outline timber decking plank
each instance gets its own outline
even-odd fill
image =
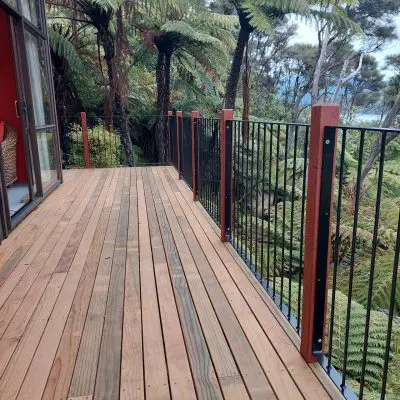
[[[25,329],[31,322],[31,316],[35,313],[35,309],[40,301],[52,276],[55,267],[60,259],[75,228],[76,224],[70,224],[67,228],[44,265],[40,273],[33,283],[27,293],[16,293],[18,298],[10,297],[8,301],[17,301],[19,305],[16,313],[11,315],[5,314],[2,319],[5,321],[10,321],[0,341],[0,386],[3,380],[1,376],[5,370],[15,350],[24,336]],[[78,216],[83,212],[93,193],[98,180],[94,180],[77,211]]]
[[[200,261],[194,247],[189,245],[190,241],[185,241],[186,232],[181,231],[176,214],[180,214],[179,208],[174,208],[171,203],[158,174],[157,169],[153,169],[154,176],[160,198],[171,229],[186,277],[189,287],[203,330],[215,369],[225,398],[246,399],[250,398],[247,391],[230,349],[212,305],[197,268],[196,263]],[[254,365],[252,371],[255,372]]]
[[[66,268],[65,272],[55,272],[54,275],[65,274],[65,279],[53,309],[47,323],[43,328],[42,336],[18,394],[19,400],[27,400],[41,397],[61,338],[83,272],[100,218],[109,187],[110,180],[106,176],[110,177],[109,171],[104,171],[92,197],[89,202],[84,214],[89,210],[90,218],[81,218],[80,222],[83,221],[87,224],[70,266]]]
[[[75,197],[74,201],[68,208],[61,221],[53,232],[51,236],[39,253],[29,265],[24,265],[25,271],[18,282],[14,280],[15,276],[9,276],[10,284],[8,284],[8,279],[0,289],[0,298],[5,302],[1,304],[0,313],[0,337],[2,337],[10,322],[19,308],[25,297],[30,290],[40,272],[48,264],[48,260],[54,252],[55,247],[69,225],[71,226],[72,210],[76,211],[84,196],[83,194]],[[28,314],[25,310],[24,319]],[[52,260],[52,265],[55,263]],[[61,251],[59,259],[61,257]]]
[[[50,203],[45,200],[42,204],[38,205],[38,208],[32,212],[33,218],[26,228],[20,231],[20,234],[14,234],[15,230],[11,232],[10,237],[4,240],[0,249],[0,262],[2,266],[0,269],[0,286],[2,286],[7,279],[14,271],[17,265],[21,263],[22,259],[31,248],[35,246],[33,252],[37,249],[36,241],[47,231],[47,227],[54,219],[57,215],[57,211],[63,207],[62,202]],[[63,193],[67,197],[70,191],[73,190],[73,187],[66,186],[60,188],[61,193],[56,193],[56,195],[60,200]]]
[[[226,245],[221,242],[213,229],[204,229],[204,232],[225,266],[226,270],[236,284],[236,286],[241,292],[248,305],[249,309],[253,313],[269,340],[269,345],[265,346],[268,354],[276,354],[281,361],[281,365],[285,367],[302,394],[308,399],[328,399],[329,397],[326,391],[320,384],[291,341],[289,337],[284,331],[254,288],[244,274],[241,267],[227,250]],[[180,189],[182,195],[192,210],[200,225],[204,227],[203,222],[205,218],[199,207],[192,207],[190,201],[189,196],[186,196],[185,189],[180,183],[175,180]],[[279,397],[289,395],[276,389],[276,391]],[[244,308],[237,308],[237,312],[239,313]],[[275,387],[282,388],[277,382]],[[288,389],[288,393],[292,393],[291,389]],[[255,333],[253,329],[249,334]],[[253,341],[257,340],[253,337]]]
[[[94,397],[100,400],[119,399],[122,338],[124,296],[124,290],[127,244],[128,228],[129,222],[130,176],[129,170],[125,170],[122,193],[121,203],[114,253],[106,310],[96,380]]]
[[[201,225],[208,222],[203,217],[202,224],[197,220],[192,212],[189,204],[187,204],[182,194],[177,193],[177,198],[183,208],[188,210],[186,217],[202,248],[222,289],[232,308],[248,340],[265,372],[272,387],[277,397],[285,398],[302,399],[303,397],[291,377],[286,368],[276,353],[261,327],[239,291],[218,255],[208,237],[204,235]],[[174,180],[170,174],[168,179],[172,186],[176,184]]]
[[[5,280],[0,292],[0,399],[18,399],[66,400],[121,399],[125,400],[210,398],[231,399],[328,399],[327,391],[298,353],[296,343],[251,274],[228,244],[221,244],[214,224],[201,207],[192,201],[192,194],[171,168],[152,167],[144,169],[86,170],[67,172],[65,184],[55,192],[17,228],[0,248],[0,269],[6,265]]]
[[[148,219],[144,189],[144,184],[142,174],[142,167],[138,171],[137,183],[138,197],[139,227],[140,265],[141,293],[143,341],[145,388],[145,398],[149,400],[158,399],[156,400],[170,399],[170,393],[168,381],[168,376],[159,310],[152,254]]]
[[[98,220],[97,214],[101,211],[102,204],[95,204],[99,197],[104,184],[104,179],[100,179],[85,209],[85,212],[94,212],[87,225],[83,240],[79,245],[71,266],[71,272],[54,273],[53,276],[60,276],[62,280],[63,284],[59,291],[50,302],[54,305],[46,319],[47,324],[42,322],[41,329],[37,329],[33,335],[25,334],[15,350],[13,357],[18,358],[21,353],[24,353],[24,357],[16,364],[13,359],[9,362],[0,382],[0,392],[5,388],[6,398],[12,400],[16,397],[36,350],[36,347],[41,339],[43,332],[53,331],[54,336],[49,336],[48,340],[53,339],[57,340],[57,336],[60,337],[69,311],[88,252],[94,233]],[[47,347],[51,347],[52,343],[45,343],[46,349],[40,353],[47,352]],[[34,319],[31,319],[29,325],[37,323]]]
[[[86,264],[68,319],[47,381],[42,400],[67,399],[69,388],[82,335],[94,283],[98,268],[101,253],[111,211],[111,207],[106,204],[113,199],[115,193],[118,175],[117,171],[113,171],[110,187],[95,235],[95,239],[92,245],[87,259]]]
[[[58,314],[56,318],[51,318],[42,338],[24,381],[18,396],[19,399],[28,398],[46,398],[47,394],[42,395],[47,383],[47,390],[51,391],[51,399],[63,399],[67,397],[69,385],[84,323],[94,281],[109,215],[106,208],[103,208],[96,230],[94,239],[91,245],[72,305],[64,328],[62,315]],[[105,195],[113,194],[112,181],[113,171],[108,176],[99,199],[99,206],[101,205]],[[45,371],[50,371],[48,379]],[[60,312],[56,308],[53,314]],[[60,332],[63,328],[62,337]]]
[[[154,184],[157,188],[158,203],[162,208],[160,216],[169,227],[175,241],[176,246],[181,262],[197,312],[202,328],[221,388],[225,398],[248,399],[249,397],[244,384],[222,331],[194,261],[193,257],[197,257],[196,254],[191,255],[192,248],[189,249],[178,223],[174,211],[180,212],[176,208],[173,210],[170,202],[160,180],[156,169],[153,169],[154,177]]]
[[[107,199],[104,207],[112,207],[110,215],[95,282],[89,306],[83,334],[80,345],[69,390],[69,397],[75,397],[84,396],[88,395],[92,396],[94,392],[101,340],[104,322],[111,271],[121,202],[123,175],[121,170],[117,170],[117,184],[114,198]]]
[[[251,398],[255,399],[276,398],[270,384],[238,320],[210,265],[213,260],[209,260],[204,253],[206,252],[202,247],[186,215],[187,211],[177,200],[171,186],[160,171],[159,175],[166,193],[171,203],[172,208],[176,214],[183,233],[196,262],[196,266],[215,310],[241,374]],[[228,385],[231,382],[223,382]]]
[[[238,288],[245,298],[248,304],[270,341],[272,345],[305,398],[311,400],[330,399],[329,391],[316,379],[315,373],[301,356],[296,345],[290,335],[293,331],[294,336],[295,332],[291,326],[282,326],[278,319],[281,315],[285,319],[276,306],[262,287],[257,287],[258,282],[247,266],[243,265],[243,262],[237,253],[232,253],[229,248],[230,244],[226,244],[219,241],[217,232],[214,229],[206,231],[220,257]],[[282,335],[282,329],[285,329],[285,335]],[[200,208],[198,209],[206,217],[207,217]],[[292,347],[292,351],[286,350]],[[189,201],[188,197],[184,196]]]
[[[10,232],[8,237],[1,242],[0,255],[0,264],[3,264],[6,259],[17,245],[15,244],[22,242],[21,238],[30,228],[33,224],[31,223],[42,213],[49,213],[49,210],[55,210],[55,204],[47,198],[25,217],[18,226],[19,229],[15,230],[15,229]],[[61,185],[56,191],[51,194],[51,198],[59,198],[64,195],[73,190],[74,183],[77,183],[75,179],[76,175],[82,171],[79,170],[75,170],[70,174],[68,176],[67,181],[72,181],[65,185]]]
[[[310,367],[301,356],[297,346],[293,341],[290,335],[293,331],[290,327],[281,325],[278,319],[280,315],[276,306],[268,296],[238,255],[229,244],[222,243],[219,239],[218,233],[213,227],[214,223],[210,217],[209,220],[200,207],[191,207],[197,219],[201,222],[205,216],[209,221],[208,229],[204,229],[207,225],[202,225],[204,231],[209,238],[225,265],[227,270],[246,300],[250,308],[264,330],[276,352],[283,362],[302,393],[308,399],[329,399],[330,396],[326,389],[314,375],[314,373]],[[191,204],[190,196],[186,194],[185,188],[178,183],[182,194],[189,205]],[[285,335],[281,333],[284,328]],[[285,330],[290,328],[289,333]],[[292,347],[291,351],[286,350]]]
[[[70,210],[74,201],[82,190],[80,186],[76,184],[75,186],[71,184],[71,188],[75,189],[67,192],[64,201],[60,203],[60,207],[59,208],[61,211],[59,216],[55,215],[52,219],[51,223],[43,230],[42,234],[22,258],[4,283],[0,288],[0,306],[1,308],[15,288],[25,276],[26,272],[30,272],[37,265],[43,265],[54,246],[57,241],[57,236],[63,231],[64,227],[69,220],[68,216],[69,216],[68,210]],[[29,278],[26,282],[32,282],[33,278]]]
[[[138,199],[137,196],[137,176],[136,169],[132,168],[131,173],[130,203],[126,269],[124,308],[123,333],[121,372],[120,395],[121,400],[144,400],[144,380],[143,361],[141,311],[140,286],[139,245]]]
[[[148,218],[154,264],[156,282],[165,348],[167,361],[169,379],[172,398],[177,400],[183,398],[188,400],[197,398],[191,372],[180,321],[172,287],[168,266],[166,252],[168,253],[169,246],[164,249],[163,243],[170,237],[165,231],[166,227],[157,218],[155,202],[155,194],[151,188],[148,174],[150,170],[146,169],[144,174],[142,174],[144,184]],[[197,382],[198,393],[201,397],[207,398],[201,394],[208,382]],[[195,383],[197,376],[203,376],[195,370],[196,365],[191,364],[194,371]],[[196,334],[192,326],[191,334]],[[183,324],[187,321],[183,318],[181,320]],[[190,345],[190,341],[185,342]]]

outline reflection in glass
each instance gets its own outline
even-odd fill
[[[15,0],[5,0],[5,4],[6,3],[15,8],[17,8],[17,1]]]
[[[34,24],[34,25],[39,27],[40,25],[40,21],[38,17],[40,15],[39,12],[39,2],[36,0],[21,0],[22,13],[24,17]]]
[[[39,39],[38,39],[28,32],[25,32],[26,40],[26,48],[28,61],[28,65],[31,84],[32,97],[36,127],[40,127],[52,124],[50,109],[50,100],[49,83],[46,70],[45,61],[44,44],[41,39],[39,44]]]
[[[51,119],[49,82],[45,63],[44,42],[36,38],[28,32],[25,32],[26,40],[26,48],[33,107],[35,124],[37,129],[53,124]],[[56,181],[57,177],[56,170],[54,138],[55,132],[52,130],[46,130],[37,131],[37,138],[40,166],[42,183],[44,192]]]
[[[52,184],[56,182],[57,178],[56,164],[54,148],[54,141],[55,131],[41,131],[37,133],[37,139],[41,172],[41,176],[44,193],[50,188]]]

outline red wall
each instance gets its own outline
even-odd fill
[[[20,119],[16,115],[15,102],[18,98],[17,93],[17,86],[13,60],[12,47],[12,43],[10,34],[8,16],[1,8],[0,10],[0,121],[3,121],[16,129],[18,134],[17,143],[17,168],[18,182],[26,182],[27,178],[26,169],[24,149],[22,137],[22,127]]]

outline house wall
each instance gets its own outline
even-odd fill
[[[16,116],[15,102],[18,98],[16,77],[13,60],[12,43],[9,26],[8,16],[4,10],[0,9],[0,121],[3,121],[13,127],[17,130],[17,174],[18,178],[17,182],[26,182],[27,178],[26,166],[24,148],[22,134],[22,127],[21,120]]]

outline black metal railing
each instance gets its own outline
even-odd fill
[[[86,122],[90,167],[95,168],[101,168],[125,166],[129,165],[127,149],[124,143],[126,135],[130,137],[132,144],[132,166],[136,166],[152,164],[166,164],[167,160],[163,161],[155,161],[145,155],[153,152],[157,133],[161,130],[164,136],[168,137],[168,117],[161,118],[153,115],[143,116],[142,120],[125,119],[125,124],[117,114],[110,118],[104,116],[87,113]],[[64,168],[85,168],[84,141],[84,126],[80,115],[61,118],[59,122],[60,138]]]
[[[181,133],[180,140],[181,168],[181,174],[183,178],[191,189],[193,184],[192,169],[192,134],[191,117],[184,116],[180,118],[181,122],[181,127],[180,131]]]
[[[225,235],[301,338],[301,344],[311,341],[310,351],[305,343],[301,351],[304,358],[312,362],[317,359],[346,399],[399,399],[400,365],[400,287],[399,276],[400,228],[400,130],[337,126],[321,127],[321,119],[313,124],[313,138],[310,124],[237,121],[199,118],[194,120],[195,136],[195,174],[198,199],[216,223],[221,226],[221,239]],[[181,139],[181,174],[194,152]],[[310,294],[308,289],[315,284],[315,293]],[[304,321],[311,320],[312,330]],[[186,167],[191,172],[192,164]]]
[[[263,123],[258,122],[233,121],[234,161],[233,186],[233,226],[231,240],[232,244],[297,331],[300,334],[301,306],[301,296],[304,244],[304,233],[307,161],[309,126],[300,124]]]
[[[324,354],[319,360],[325,369],[343,391],[350,389],[355,393],[354,398],[382,398],[393,399],[400,394],[398,383],[400,378],[400,290],[398,269],[400,244],[400,171],[397,160],[400,144],[400,130],[371,129],[360,127],[326,127],[324,144],[337,139],[336,177],[332,215],[331,259],[328,274],[329,284],[328,293],[324,293],[328,300]],[[328,191],[332,184],[332,174],[322,178],[321,194]],[[345,397],[352,398],[348,390]],[[328,155],[324,148],[324,159]]]
[[[173,114],[173,115],[169,117],[169,137],[171,142],[170,145],[170,152],[171,150],[170,159],[171,163],[174,165],[177,170],[179,170],[178,159],[178,142],[177,123],[177,119],[175,114]]]
[[[87,115],[87,127],[89,150],[89,154],[91,167],[97,168],[110,167],[115,167],[127,164],[125,151],[121,137],[117,129],[107,125],[113,122],[102,116],[95,116]],[[85,166],[82,130],[82,122],[80,117],[69,117],[60,121],[60,125],[63,124],[65,131],[62,136],[63,160],[65,168],[81,168]]]
[[[210,119],[201,118],[197,119],[198,125],[198,181],[197,185],[198,189],[198,199],[213,219],[219,226],[220,220],[220,183],[221,179],[220,156],[220,137],[221,121],[218,119]]]

